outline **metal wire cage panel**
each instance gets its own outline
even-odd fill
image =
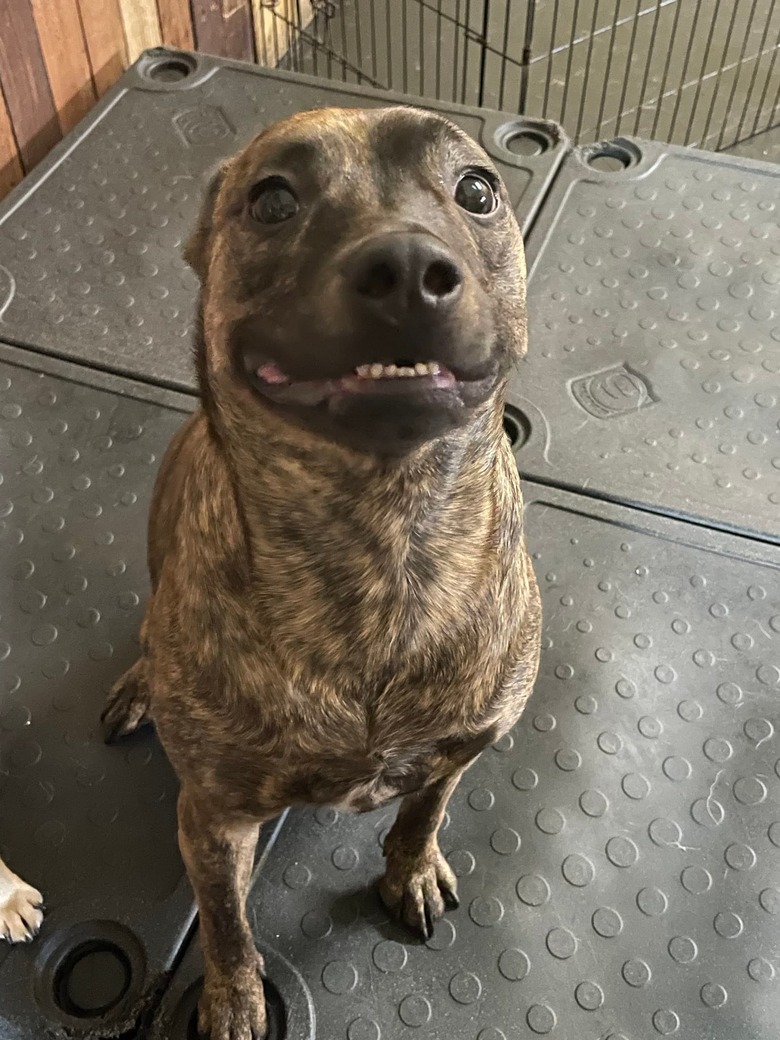
[[[586,141],[631,134],[717,150],[729,148],[775,126],[780,118],[780,4],[773,0],[267,0],[284,65],[295,70],[457,102],[506,110],[559,121],[575,140]]]

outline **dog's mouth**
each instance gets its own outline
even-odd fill
[[[436,396],[457,390],[464,383],[477,385],[491,377],[470,378],[435,361],[416,361],[402,358],[390,363],[376,362],[359,365],[339,377],[310,380],[295,380],[285,374],[275,361],[264,362],[251,371],[251,382],[259,393],[276,403],[312,406],[335,399],[354,396],[427,395]]]

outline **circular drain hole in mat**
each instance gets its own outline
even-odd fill
[[[170,1040],[208,1040],[198,1032],[197,1021],[197,1006],[202,990],[202,979],[188,989],[182,1001],[181,1008],[176,1020],[177,1025],[183,1019],[186,1023],[186,1031],[182,1036],[180,1029],[174,1028]],[[277,989],[271,981],[264,979],[263,983],[266,1001],[268,1028],[266,1040],[285,1040],[287,1029],[285,1006]]]
[[[520,410],[508,404],[504,409],[503,427],[513,449],[516,450],[523,446],[529,438],[531,430],[529,421],[524,413]]]
[[[641,157],[639,150],[631,141],[616,140],[600,144],[585,152],[586,161],[591,167],[601,172],[609,172],[618,173],[632,166],[636,165]]]
[[[503,145],[508,151],[515,155],[526,157],[538,156],[548,151],[554,143],[544,132],[533,130],[518,130],[504,138]]]
[[[78,1018],[91,1018],[104,1015],[119,1004],[129,990],[132,977],[132,970],[129,957],[120,947],[106,940],[96,939],[80,944],[64,957],[56,971],[54,979],[55,1001],[67,1013]]]
[[[195,71],[195,60],[188,55],[181,55],[168,55],[151,61],[143,70],[146,77],[155,81],[163,83],[175,83],[187,78]]]

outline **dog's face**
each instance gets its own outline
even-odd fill
[[[251,423],[253,410],[269,409],[300,426],[362,451],[398,456],[467,422],[503,385],[509,368],[525,349],[525,273],[522,241],[506,191],[489,157],[467,135],[439,115],[398,107],[378,110],[328,109],[301,114],[269,127],[218,173],[210,187],[198,227],[184,254],[201,278],[204,337],[201,378],[213,399],[241,411],[243,423]]]

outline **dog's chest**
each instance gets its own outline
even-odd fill
[[[237,783],[250,802],[275,808],[296,803],[331,804],[357,811],[368,811],[450,773],[460,760],[467,761],[483,749],[494,718],[493,701],[475,674],[476,658],[450,670],[445,685],[402,672],[381,684],[363,686],[357,677],[318,677],[277,673],[272,678],[266,667],[256,670],[254,690],[245,690],[255,707],[251,724],[245,713],[226,730],[220,772],[227,786]],[[240,748],[231,736],[239,727],[242,733]]]

